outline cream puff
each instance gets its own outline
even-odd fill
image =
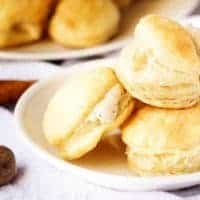
[[[43,34],[43,32],[46,27],[46,22],[50,12],[51,8],[56,0],[47,0],[43,1],[39,0],[34,0],[30,1],[24,0],[17,1],[13,0],[0,0],[0,22],[1,20],[0,27],[0,48],[9,47],[23,44],[32,42],[37,40],[41,38]]]
[[[120,84],[111,68],[100,68],[76,75],[69,79],[56,93],[50,101],[44,114],[43,127],[45,135],[49,143],[55,146],[58,151],[63,158],[68,160],[77,159],[83,156],[90,151],[94,149],[105,133],[120,126],[125,121],[132,111],[134,106],[134,101],[132,98]]]
[[[127,146],[127,153],[130,169],[135,173],[142,176],[151,175],[149,176],[160,175],[167,175],[187,173],[198,171],[200,170],[200,108],[200,104],[198,104],[191,108],[179,110],[158,108],[145,105],[134,113],[130,120],[125,124],[122,130],[123,135],[122,137],[124,142]]]
[[[190,107],[199,102],[200,90],[200,59],[197,46],[194,41],[194,39],[190,33],[183,27],[177,23],[167,18],[155,15],[150,15],[141,19],[135,30],[134,38],[121,53],[118,66],[116,68],[117,76],[132,96],[144,102],[153,106],[165,108],[173,108],[177,109]]]
[[[94,46],[105,42],[115,35],[117,33],[120,19],[120,13],[116,5],[110,0],[61,0],[50,23],[49,32],[50,36],[57,42],[64,46],[68,47],[81,48]]]

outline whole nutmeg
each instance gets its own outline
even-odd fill
[[[16,164],[15,157],[12,151],[6,147],[4,146],[0,146],[0,186],[7,184],[13,179],[16,173]]]

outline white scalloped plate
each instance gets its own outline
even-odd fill
[[[200,173],[196,173],[176,176],[148,177],[138,177],[133,174],[131,174],[127,166],[126,157],[124,153],[124,148],[118,146],[119,143],[115,140],[115,142],[102,143],[92,152],[83,158],[75,162],[64,161],[58,157],[55,151],[50,146],[45,139],[44,136],[41,123],[45,109],[51,97],[64,81],[72,74],[102,66],[113,66],[116,64],[116,60],[97,60],[84,63],[73,66],[73,67],[64,69],[50,77],[33,85],[21,98],[16,106],[15,115],[17,127],[19,134],[30,148],[33,151],[48,162],[55,166],[57,169],[65,171],[67,173],[71,173],[91,183],[102,186],[123,191],[136,191],[163,190],[173,190],[188,187],[200,183]],[[115,134],[111,137],[117,137]]]
[[[86,57],[103,54],[119,49],[125,45],[132,34],[134,26],[140,17],[146,14],[155,13],[164,15],[176,18],[180,18],[187,15],[197,6],[200,1],[198,0],[138,0],[124,15],[121,27],[120,29],[121,31],[118,36],[106,43],[93,48],[81,49],[76,49],[64,48],[56,44],[49,40],[42,41],[34,44],[11,49],[7,50],[0,50],[0,59],[7,59],[14,60],[18,59],[31,60],[52,60],[65,59]]]

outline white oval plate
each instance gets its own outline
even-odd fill
[[[15,60],[19,59],[28,60],[52,60],[65,59],[86,57],[104,54],[119,49],[125,45],[132,34],[134,26],[137,22],[139,18],[147,14],[155,13],[176,18],[180,18],[187,15],[197,6],[200,1],[198,0],[139,0],[124,14],[120,29],[121,31],[118,36],[106,43],[92,48],[82,49],[70,49],[64,48],[59,45],[52,42],[48,40],[39,42],[34,44],[0,51],[0,59],[6,59]]]
[[[72,162],[64,161],[58,157],[56,153],[47,142],[44,137],[41,123],[43,118],[43,114],[48,103],[51,97],[64,81],[66,81],[71,74],[78,73],[84,70],[90,70],[96,67],[107,66],[113,66],[116,64],[116,60],[111,59],[107,60],[97,60],[84,63],[73,66],[73,67],[64,69],[45,80],[39,82],[32,86],[21,98],[16,106],[15,115],[17,127],[20,135],[29,146],[31,149],[48,162],[67,173],[69,172],[91,183],[114,189],[125,191],[134,191],[165,190],[171,190],[188,187],[200,183],[200,173],[195,173],[186,175],[154,177],[138,177],[131,174],[127,167],[127,163],[123,148],[119,148],[108,143],[99,145],[94,151],[78,161]]]

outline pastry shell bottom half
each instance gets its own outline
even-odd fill
[[[143,105],[135,111],[130,119],[122,126],[122,138],[127,147],[127,155],[130,168],[132,172],[142,176],[149,176],[166,175],[181,174],[195,172],[200,170],[200,103],[190,108],[177,110],[171,109],[164,109]]]
[[[200,170],[200,147],[197,148],[188,150],[184,150],[175,152],[168,153],[147,155],[143,154],[135,153],[128,153],[128,163],[131,170],[138,175],[143,176],[167,175],[169,175],[189,173],[195,172]]]

